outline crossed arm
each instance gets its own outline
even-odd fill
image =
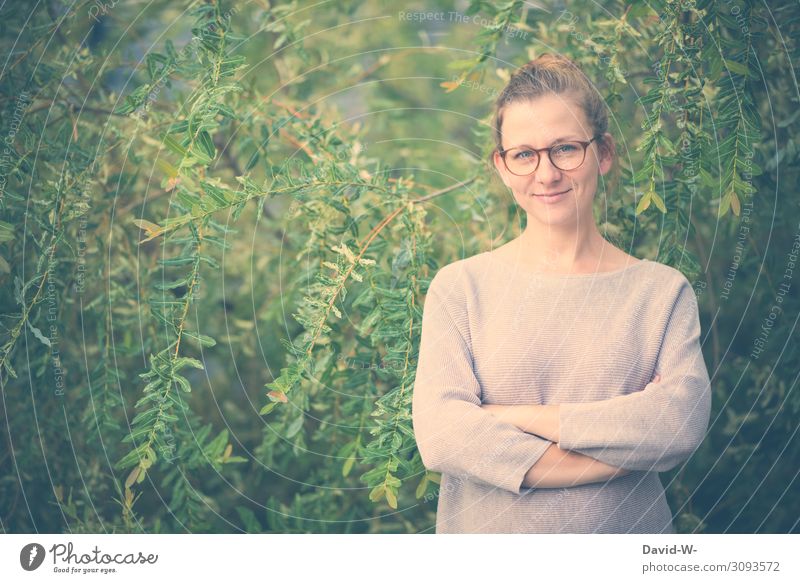
[[[550,488],[568,487],[583,484],[606,481],[630,473],[625,469],[605,463],[591,457],[575,452],[561,449],[556,445],[560,440],[559,405],[510,405],[482,404],[481,408],[489,412],[500,420],[511,424],[523,431],[554,442],[528,471],[523,479],[522,485],[527,487]],[[657,384],[660,380],[660,375],[656,374],[652,382]]]

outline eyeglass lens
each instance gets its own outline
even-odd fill
[[[585,154],[585,149],[583,144],[579,142],[564,142],[551,147],[548,152],[553,165],[562,170],[571,170],[580,166],[583,162]],[[508,150],[505,157],[505,162],[509,171],[516,174],[524,175],[532,173],[538,167],[540,154],[531,148],[521,147]]]

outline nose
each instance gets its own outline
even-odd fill
[[[553,165],[548,155],[543,152],[539,161],[538,167],[534,173],[535,181],[544,184],[550,184],[560,181],[563,172]]]

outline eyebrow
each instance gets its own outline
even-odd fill
[[[580,137],[573,134],[567,134],[569,135],[559,137],[550,142],[550,143],[547,147],[551,147],[556,144],[567,141],[585,141]],[[506,151],[514,148],[523,147],[534,148],[530,144],[526,144],[522,143],[505,149]]]

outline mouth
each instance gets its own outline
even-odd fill
[[[559,196],[566,193],[567,192],[572,189],[567,189],[567,190],[559,192],[551,193],[533,194],[533,196],[540,197],[549,198]]]
[[[567,199],[567,193],[573,190],[570,188],[564,191],[555,193],[532,194],[532,196],[537,202],[537,204],[548,205],[554,205],[558,204]]]

